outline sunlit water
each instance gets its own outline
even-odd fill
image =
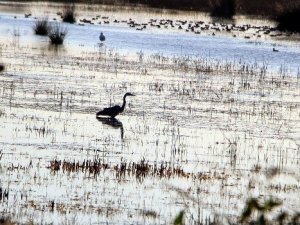
[[[1,60],[7,68],[0,76],[0,99],[1,189],[10,193],[1,199],[0,211],[18,221],[25,222],[32,221],[37,224],[60,223],[85,224],[169,224],[180,210],[186,209],[186,218],[189,224],[217,215],[235,220],[240,213],[247,198],[252,196],[266,199],[272,196],[284,200],[283,208],[291,212],[299,207],[299,137],[300,133],[298,68],[300,60],[299,43],[295,41],[279,40],[264,37],[260,39],[244,39],[242,33],[235,38],[222,34],[212,36],[210,31],[198,35],[172,29],[148,29],[139,31],[124,24],[66,25],[69,31],[63,47],[55,50],[49,44],[48,38],[34,36],[32,29],[35,14],[26,19],[23,13],[5,11],[0,17]],[[50,165],[54,159],[72,162],[99,159],[113,168],[123,162],[138,163],[143,159],[151,165],[165,165],[183,168],[185,176],[178,175],[137,177],[129,173],[120,178],[113,169],[103,170],[95,177],[86,171],[73,172],[60,170],[51,170]],[[124,93],[129,91],[135,93],[136,97],[128,97],[125,114],[118,116],[117,127],[95,119],[95,112],[111,104],[120,104]],[[123,12],[106,12],[110,16],[129,18]],[[47,14],[58,19],[57,8],[50,8]],[[135,17],[145,19],[154,15],[145,13],[136,13]],[[265,176],[274,167],[279,171],[275,177]],[[101,31],[106,35],[106,41],[101,45],[98,37]],[[32,12],[40,16],[41,12],[35,7]],[[83,17],[89,18],[88,12],[82,10]],[[274,46],[280,52],[272,52]],[[95,13],[107,14],[103,11]],[[208,66],[213,72],[207,71]]]

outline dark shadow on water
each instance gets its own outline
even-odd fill
[[[105,117],[97,117],[95,118],[99,121],[103,123],[102,124],[108,125],[116,129],[120,128],[121,135],[121,139],[123,140],[124,134],[124,130],[122,122],[115,118]]]

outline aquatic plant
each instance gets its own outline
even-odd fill
[[[36,35],[46,36],[51,28],[50,29],[49,23],[47,18],[42,18],[44,19],[39,19],[36,21],[35,22],[33,26],[33,29]]]
[[[54,24],[56,25],[52,26],[50,30],[48,35],[52,44],[59,45],[63,44],[64,39],[66,36],[68,31],[66,27],[61,26],[58,24]]]
[[[75,13],[75,5],[73,4],[71,5],[69,5],[65,6],[65,8],[62,15],[63,22],[71,23],[75,23],[76,22]]]

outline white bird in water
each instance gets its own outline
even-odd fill
[[[101,31],[99,38],[101,42],[102,40],[102,42],[105,41],[105,37]]]

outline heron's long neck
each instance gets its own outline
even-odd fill
[[[123,103],[121,109],[122,113],[123,112],[126,104],[126,96],[124,96],[123,99]]]

